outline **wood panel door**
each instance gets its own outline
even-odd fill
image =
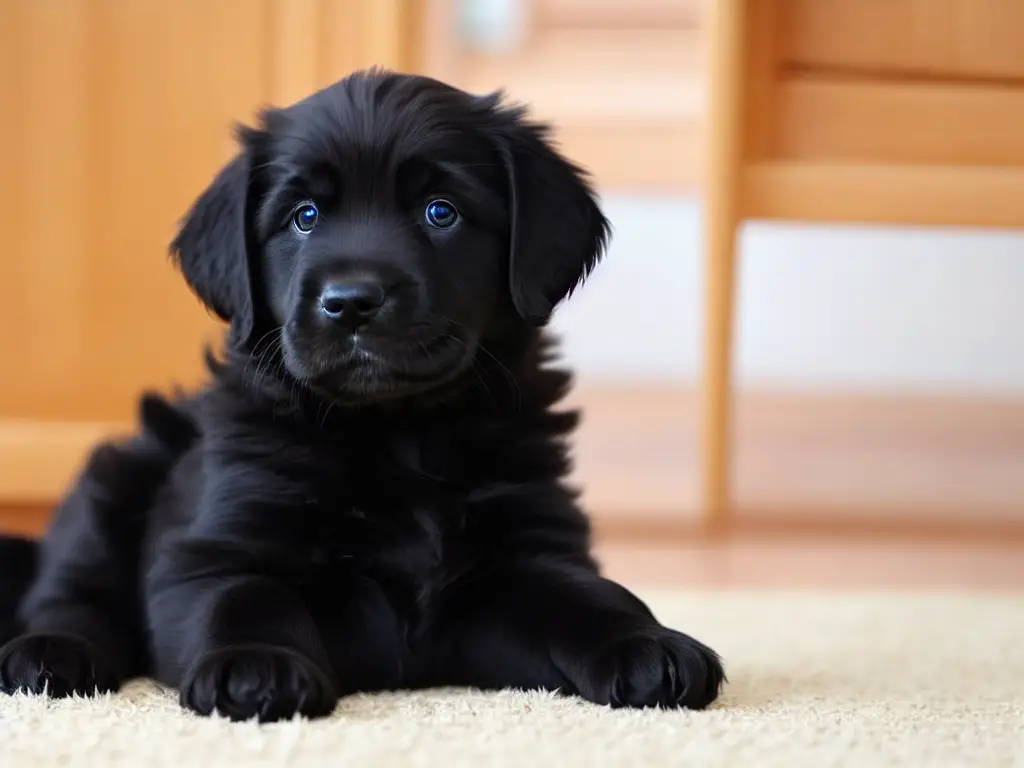
[[[190,294],[166,255],[179,216],[233,152],[230,129],[234,120],[248,121],[261,104],[286,104],[362,65],[405,66],[403,38],[412,0],[215,0],[45,0],[6,0],[0,4],[0,222],[0,286],[0,505],[49,503],[61,492],[94,440],[129,425],[140,389],[194,384],[203,374],[201,356],[204,341],[216,341],[220,329]]]
[[[602,188],[685,192],[695,188],[701,176],[701,142],[705,98],[703,76],[705,0],[424,0],[420,65],[426,73],[476,93],[504,90],[511,99],[528,103],[537,117],[553,122],[558,141],[569,156],[589,169]]]

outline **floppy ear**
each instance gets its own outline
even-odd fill
[[[185,217],[170,247],[171,253],[189,286],[202,302],[220,318],[231,324],[231,337],[234,344],[243,345],[251,338],[254,324],[254,305],[250,258],[250,242],[248,220],[250,184],[250,148],[244,144],[246,134],[240,129],[239,134],[243,141],[243,149],[234,159],[221,169],[210,185],[197,199]]]
[[[520,112],[510,110],[501,148],[510,186],[510,251],[509,284],[514,305],[521,316],[534,325],[545,325],[557,304],[581,284],[603,255],[610,233],[610,224],[600,209],[584,171],[559,154],[548,139],[548,127],[523,120]]]

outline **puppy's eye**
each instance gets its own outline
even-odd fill
[[[292,216],[293,225],[298,232],[305,234],[310,233],[314,228],[317,222],[318,216],[318,211],[315,205],[307,202],[296,209]]]
[[[428,224],[434,228],[443,229],[447,229],[453,226],[459,220],[459,213],[452,203],[443,199],[437,199],[428,203],[425,209],[425,217]]]

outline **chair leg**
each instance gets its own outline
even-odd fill
[[[704,360],[703,379],[700,403],[702,424],[700,437],[701,475],[700,503],[704,522],[710,527],[718,527],[726,522],[729,510],[729,490],[731,368],[736,232],[741,213],[739,209],[739,177],[741,166],[741,116],[745,19],[748,0],[717,0],[709,4],[708,33],[708,93],[706,175],[703,192],[705,297]]]
[[[715,216],[706,211],[705,216],[715,221],[716,226],[708,225],[706,229],[705,260],[705,290],[703,383],[700,398],[701,420],[700,453],[702,465],[700,499],[703,521],[710,527],[719,527],[727,521],[729,512],[731,387],[731,366],[734,305],[735,224],[722,212]]]

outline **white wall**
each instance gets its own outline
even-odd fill
[[[737,374],[744,383],[800,388],[939,390],[1024,393],[1024,233],[763,224],[747,223],[741,236],[740,309],[737,325]],[[603,202],[616,230],[610,254],[585,288],[559,310],[554,326],[563,333],[565,356],[585,374],[604,377],[693,378],[699,370],[701,285],[699,210],[693,198],[608,196]]]

